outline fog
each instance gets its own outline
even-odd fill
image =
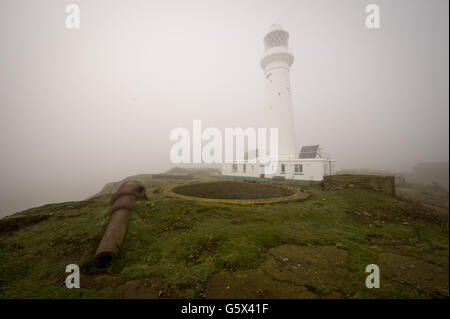
[[[263,40],[272,23],[279,22],[290,34],[289,44],[295,58],[291,71],[291,87],[298,145],[319,144],[336,159],[338,168],[364,168],[406,171],[423,161],[449,161],[448,0],[396,1],[238,0],[183,0],[103,1],[73,0],[80,8],[80,29],[66,29],[66,1],[0,0],[0,217],[44,203],[83,199],[95,193],[106,183],[136,174],[162,172],[175,165],[169,161],[170,131],[177,127],[192,128],[192,121],[200,118],[204,127],[263,127],[264,77],[259,64],[264,49]],[[379,4],[381,12],[381,29],[367,29],[365,6],[370,3]]]

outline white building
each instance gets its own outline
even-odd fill
[[[262,178],[274,178],[298,180],[308,180],[321,181],[325,175],[334,174],[334,161],[327,155],[321,152],[319,145],[305,146],[299,153],[296,142],[290,81],[290,68],[293,63],[294,58],[288,47],[289,34],[278,25],[273,25],[264,38],[265,48],[265,53],[261,61],[261,66],[264,71],[265,81],[265,99],[264,112],[266,116],[268,128],[278,128],[278,166],[275,172],[268,174],[265,165],[249,160],[248,156],[242,161],[222,164],[222,176],[228,176]]]

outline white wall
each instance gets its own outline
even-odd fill
[[[323,180],[323,175],[333,174],[335,173],[334,168],[334,161],[331,161],[323,159],[302,160],[298,159],[296,160],[280,161],[277,172],[273,174],[266,174],[264,178],[271,178],[274,176],[283,176],[287,179],[320,181]],[[243,172],[243,163],[237,163],[237,171],[233,173],[231,162],[226,164],[222,164],[222,175],[227,176],[254,177],[260,177],[259,164],[257,163],[246,163],[247,167],[246,172]],[[295,164],[299,164],[303,165],[303,173],[295,173]],[[285,173],[281,174],[281,165],[285,164]],[[330,164],[332,165],[330,172]]]

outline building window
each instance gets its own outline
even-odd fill
[[[237,172],[237,164],[232,164],[232,170],[233,172]]]
[[[295,165],[294,169],[295,173],[299,174],[303,173],[303,165],[301,164],[295,164]]]
[[[243,164],[243,172],[246,172],[246,164]]]
[[[281,173],[283,173],[284,175],[285,171],[285,164],[281,164]]]

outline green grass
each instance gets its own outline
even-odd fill
[[[325,191],[316,183],[294,184],[311,194],[306,201],[250,206],[197,202],[167,197],[155,191],[156,187],[147,187],[148,201],[138,201],[132,213],[120,255],[108,269],[102,270],[92,265],[92,258],[103,231],[108,221],[109,195],[86,201],[49,205],[29,210],[18,215],[37,214],[51,214],[48,220],[0,236],[0,298],[56,298],[103,298],[114,297],[115,285],[83,287],[83,275],[89,278],[105,273],[121,276],[122,280],[133,280],[153,276],[162,278],[164,288],[174,297],[199,297],[211,275],[223,269],[231,271],[258,267],[268,249],[283,244],[308,245],[332,245],[347,251],[349,256],[346,267],[351,271],[345,287],[345,294],[349,297],[362,298],[390,298],[427,297],[411,289],[405,289],[394,281],[383,281],[383,289],[367,289],[364,284],[366,276],[365,265],[376,263],[379,253],[393,249],[405,249],[404,254],[426,260],[433,260],[435,252],[447,251],[447,257],[442,266],[448,271],[448,230],[426,221],[408,218],[408,214],[413,208],[410,203],[379,193],[355,189],[336,191]],[[64,282],[66,277],[65,268],[68,263],[80,264],[82,271],[81,289],[66,289]],[[375,217],[368,219],[351,212],[363,210]],[[328,287],[317,287],[317,291],[329,291]],[[370,236],[378,239],[371,242]]]

